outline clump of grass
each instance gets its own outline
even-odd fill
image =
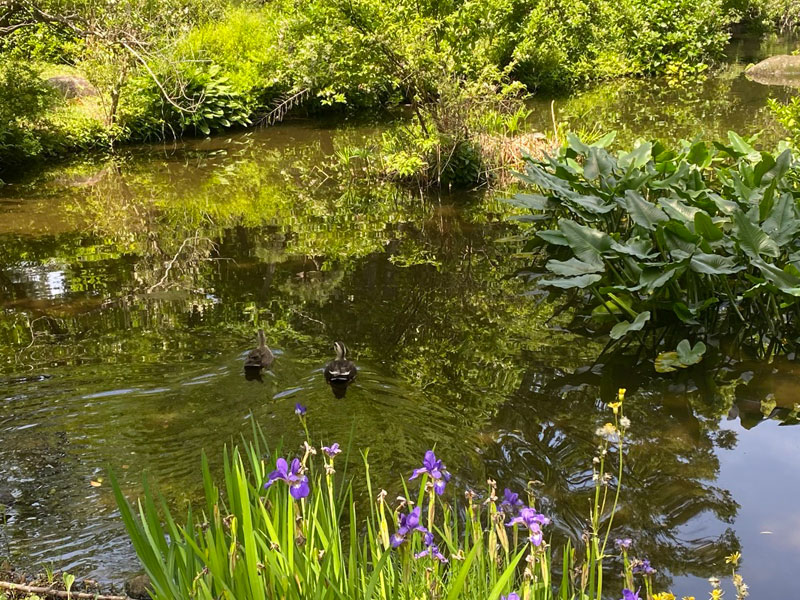
[[[135,511],[114,481],[114,491],[127,531],[151,582],[154,600],[233,598],[361,599],[428,598],[499,600],[564,600],[609,598],[604,579],[604,564],[616,546],[621,553],[625,582],[624,599],[639,599],[636,584],[652,599],[652,568],[646,560],[628,559],[632,540],[610,540],[621,487],[623,450],[629,421],[623,414],[624,389],[612,405],[613,419],[597,431],[601,443],[594,465],[595,491],[584,548],[578,553],[570,542],[557,554],[547,540],[550,520],[536,509],[538,499],[529,494],[526,499],[506,488],[499,497],[494,481],[488,480],[486,490],[457,492],[443,461],[431,449],[403,486],[404,494],[392,505],[386,491],[373,488],[367,451],[363,452],[364,482],[336,476],[338,444],[316,448],[306,441],[298,456],[288,460],[270,452],[261,429],[254,427],[253,440],[224,453],[222,484],[216,485],[205,456],[201,462],[206,501],[201,511],[190,510],[181,525],[147,487]],[[296,412],[308,433],[306,410],[298,405]]]

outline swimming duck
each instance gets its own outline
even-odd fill
[[[357,369],[353,361],[347,359],[347,349],[344,343],[338,341],[334,343],[334,349],[336,354],[336,358],[328,363],[324,369],[324,375],[327,382],[331,384],[345,384],[349,383],[356,377]]]
[[[258,329],[258,335],[259,345],[249,353],[245,360],[244,366],[246,370],[249,369],[254,369],[269,368],[274,360],[274,355],[267,345],[263,329]]]

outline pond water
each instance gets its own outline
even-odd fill
[[[744,556],[742,572],[755,598],[792,597],[793,570],[800,562],[800,531],[795,499],[800,491],[800,429],[795,428],[798,364],[784,359],[768,364],[730,358],[669,377],[623,358],[599,358],[605,341],[572,333],[554,305],[523,293],[515,245],[502,242],[512,229],[505,205],[492,195],[457,194],[423,198],[385,185],[356,190],[327,178],[325,157],[355,138],[376,134],[370,127],[297,122],[254,132],[130,151],[112,161],[59,167],[0,188],[0,502],[7,506],[0,532],[0,555],[27,569],[48,565],[111,582],[138,570],[107,483],[112,468],[132,497],[140,491],[144,472],[177,508],[198,496],[201,449],[217,462],[223,445],[260,424],[273,442],[294,450],[304,438],[293,412],[296,401],[308,406],[311,435],[353,447],[350,465],[358,469],[357,448],[369,448],[374,485],[394,490],[433,444],[461,487],[484,488],[487,477],[521,491],[531,482],[560,534],[579,535],[584,527],[596,428],[607,420],[617,387],[626,387],[632,428],[618,531],[635,539],[636,552],[659,566],[659,588],[704,598],[708,576],[727,573],[723,557],[738,549]],[[697,89],[652,82],[616,83],[558,102],[559,118],[584,131],[614,126],[626,138],[761,132],[765,144],[782,135],[764,107],[767,97],[790,93],[746,81],[740,64],[776,48],[734,46],[735,61]],[[320,373],[335,339],[347,341],[360,374],[343,399],[335,399]],[[241,367],[261,325],[278,357],[262,381],[246,381]],[[551,118],[547,102],[534,113],[544,129]]]

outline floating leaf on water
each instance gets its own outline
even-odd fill
[[[666,373],[675,371],[681,367],[680,361],[678,358],[677,352],[673,351],[663,352],[658,355],[655,360],[655,370],[660,373]]]
[[[93,487],[101,487],[102,485],[102,481],[95,480],[91,480],[89,484]]]
[[[692,347],[687,339],[683,339],[677,346],[676,350],[679,360],[684,367],[693,365],[700,362],[706,350],[706,345],[701,341],[698,342]]]

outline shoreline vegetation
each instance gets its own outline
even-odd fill
[[[148,486],[134,509],[115,481],[111,482],[128,533],[148,576],[153,600],[271,597],[309,599],[459,598],[481,600],[556,600],[618,598],[625,600],[674,600],[648,559],[638,554],[634,539],[612,537],[625,472],[624,457],[630,421],[624,414],[625,390],[621,389],[595,433],[598,442],[591,472],[586,527],[582,537],[553,543],[554,525],[545,513],[548,504],[532,491],[499,490],[491,478],[484,489],[459,489],[443,461],[447,448],[426,451],[419,467],[408,473],[395,500],[372,483],[368,450],[361,452],[362,467],[337,473],[343,460],[349,468],[352,451],[311,439],[311,416],[301,404],[295,410],[307,438],[295,457],[270,450],[262,431],[254,424],[251,440],[224,452],[224,481],[216,484],[205,456],[201,462],[206,501],[201,510],[190,510],[180,523]],[[737,572],[741,555],[737,551],[726,558],[738,600],[748,596],[747,586]],[[720,579],[710,579],[712,599],[721,597]]]
[[[536,497],[533,487],[517,492],[507,488],[500,492],[491,478],[483,489],[460,488],[443,461],[448,449],[426,451],[419,467],[408,473],[395,500],[371,482],[369,452],[362,450],[360,462],[351,450],[311,439],[312,415],[298,403],[295,410],[307,439],[296,453],[271,450],[262,430],[254,424],[251,438],[224,452],[222,482],[216,483],[205,455],[201,461],[205,498],[201,507],[190,508],[182,521],[173,515],[165,502],[145,482],[144,495],[132,507],[112,475],[114,494],[133,546],[146,572],[147,589],[154,600],[231,598],[342,599],[438,598],[488,600],[600,600],[607,597],[625,600],[675,600],[655,566],[638,552],[635,537],[612,538],[625,474],[625,452],[630,421],[625,415],[625,390],[621,388],[595,432],[597,444],[587,489],[587,527],[579,539],[559,532],[546,514],[547,500]],[[734,550],[725,560],[737,600],[748,597],[748,587],[738,572],[741,554]],[[49,574],[49,589],[41,597],[66,597],[76,580],[70,574]],[[709,595],[716,600],[722,597],[721,579],[711,577]],[[73,597],[87,597],[76,589]]]
[[[269,3],[183,0],[121,0],[99,4],[89,0],[13,0],[0,9],[0,175],[22,169],[29,160],[51,160],[82,152],[108,153],[124,143],[168,140],[276,123],[291,115],[362,114],[405,106],[413,118],[389,127],[377,141],[357,150],[373,158],[377,177],[424,186],[473,187],[509,167],[522,153],[554,145],[525,131],[525,99],[536,92],[561,92],[594,82],[624,77],[663,76],[674,82],[700,77],[721,57],[733,29],[790,30],[797,21],[797,8],[779,0],[643,1],[580,0],[402,1],[389,4],[375,0],[294,3],[283,0]]]

